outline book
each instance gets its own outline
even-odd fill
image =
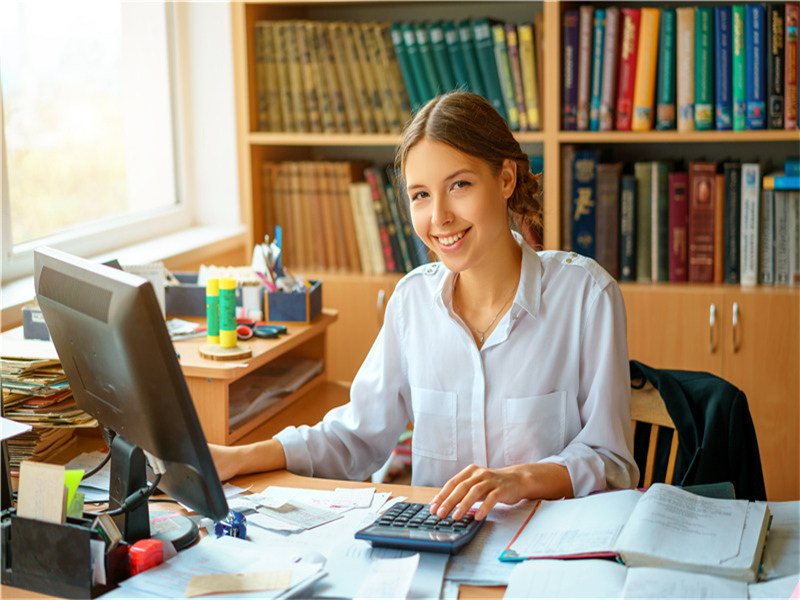
[[[722,284],[724,280],[724,252],[725,248],[724,243],[725,238],[724,234],[725,228],[725,179],[724,174],[717,173],[715,176],[715,188],[716,196],[715,200],[714,231],[713,283]]]
[[[774,209],[774,281],[775,285],[789,285],[790,281],[789,240],[789,200],[788,195],[784,192],[777,192],[773,191]]]
[[[615,129],[623,131],[631,130],[631,125],[638,50],[641,12],[639,8],[621,8],[622,20],[622,34],[619,65],[619,77],[617,89],[617,99],[615,121]]]
[[[540,90],[539,86],[536,48],[533,25],[529,23],[523,23],[518,26],[519,54],[520,69],[522,80],[525,108],[527,112],[528,127],[532,130],[537,130],[541,128]]]
[[[764,129],[766,124],[766,75],[765,70],[766,60],[766,53],[765,42],[766,38],[765,15],[765,8],[763,4],[753,3],[745,5],[745,66],[746,128],[750,130]]]
[[[520,130],[520,113],[518,108],[507,43],[505,25],[501,22],[493,22],[491,26],[492,46],[496,69],[500,86],[506,121],[512,131]]]
[[[441,22],[441,27],[453,74],[455,88],[472,92],[469,72],[458,31],[454,22],[449,20],[446,20]]]
[[[763,189],[786,190],[796,190],[800,189],[800,176],[787,176],[782,172],[765,175],[762,179],[762,183]]]
[[[577,75],[578,96],[577,101],[577,129],[584,131],[589,129],[589,113],[592,66],[592,47],[595,10],[593,6],[588,4],[582,4],[579,8],[578,68]]]
[[[395,53],[411,108],[415,111],[424,103],[422,96],[417,87],[417,83],[404,39],[404,35],[401,23],[392,23],[389,27],[389,32],[391,36],[391,40]]]
[[[337,133],[337,119],[344,114],[340,103],[338,106],[332,95],[332,89],[338,86],[329,86],[326,77],[323,59],[321,43],[316,24],[312,22],[306,22],[301,25],[305,31],[305,38],[308,48],[312,77],[312,85],[315,89],[318,96],[318,107],[322,129],[326,133]],[[344,127],[341,131],[346,131],[346,121],[344,121]]]
[[[283,25],[283,39],[286,46],[285,50],[287,58],[290,96],[293,113],[293,121],[297,132],[309,132],[309,125],[302,71],[300,54],[296,32],[293,21],[286,21]]]
[[[767,8],[766,15],[766,66],[767,72],[766,76],[767,88],[767,124],[769,129],[784,129],[784,109],[785,45],[784,41],[785,29],[785,4],[778,2],[770,2]]]
[[[623,165],[620,161],[615,163],[598,163],[596,169],[596,192],[597,190],[595,259],[614,279],[619,279],[620,211],[620,179]]]
[[[597,203],[596,172],[598,161],[598,154],[596,150],[586,149],[584,150],[576,150],[572,170],[573,177],[572,192],[572,251],[590,258],[595,258],[596,244],[596,207]]]
[[[715,175],[717,166],[715,162],[691,161],[688,168],[689,186],[689,237],[688,282],[713,282],[714,239],[715,229],[714,225],[716,192],[715,187],[716,182]]]
[[[723,163],[724,186],[725,196],[724,221],[723,282],[734,284],[739,283],[740,259],[741,187],[741,163],[731,161]]]
[[[332,22],[323,28],[323,45],[332,57],[342,96],[343,103],[348,125],[349,133],[363,133],[366,129],[352,73],[352,68],[347,58],[344,27],[342,23]]]
[[[561,174],[562,178],[561,185],[561,202],[560,219],[561,229],[560,233],[561,243],[561,249],[567,251],[572,250],[572,232],[573,166],[576,148],[571,144],[565,144],[561,146]]]
[[[709,6],[699,6],[696,8],[695,27],[695,130],[709,130],[714,129],[714,8]]]
[[[275,23],[273,40],[274,42],[274,53],[277,73],[279,96],[280,101],[279,104],[283,131],[290,132],[298,131],[294,118],[294,112],[292,104],[293,99],[289,79],[289,68],[287,48],[287,41],[285,36],[287,24],[281,20]]]
[[[611,131],[614,127],[614,114],[616,103],[616,98],[619,56],[621,15],[619,7],[608,7],[606,11],[606,23],[603,54],[603,69],[600,102],[599,131]]]
[[[416,233],[410,223],[410,199],[406,190],[398,169],[391,165],[386,168],[387,174],[387,197],[390,197],[389,189],[393,189],[394,195],[404,217],[403,230],[407,237],[408,243],[412,256],[412,262],[417,266],[431,262],[430,251],[422,240]]]
[[[374,209],[372,190],[370,184],[366,182],[356,182],[358,197],[358,211],[368,247],[369,259],[368,263],[372,274],[378,275],[382,275],[386,273],[386,267],[382,244],[381,237]]]
[[[759,221],[760,225],[759,240],[759,262],[760,268],[759,283],[766,285],[771,285],[775,283],[775,253],[776,249],[775,226],[775,191],[764,189],[761,197]]]
[[[357,63],[361,70],[363,82],[366,94],[367,104],[370,108],[375,122],[376,131],[380,133],[399,132],[400,128],[394,109],[391,92],[388,87],[383,68],[377,64],[377,47],[371,32],[363,23],[353,23],[350,28]]]
[[[756,285],[758,278],[758,257],[759,253],[758,226],[760,190],[760,165],[756,163],[743,163],[742,168],[740,250],[740,283],[744,286]]]
[[[695,120],[694,116],[695,106],[695,8],[689,6],[676,8],[676,22],[677,32],[676,65],[677,73],[676,90],[678,114],[677,119],[677,125],[678,131],[693,131],[695,127]]]
[[[714,6],[714,26],[715,102],[714,121],[717,130],[731,130],[733,125],[732,74],[732,50],[731,46],[732,28],[731,22],[732,18],[731,6]]]
[[[793,286],[800,286],[800,191],[793,190],[791,191],[783,191],[788,203],[787,233],[788,239],[789,261],[789,284]]]
[[[675,130],[677,121],[676,98],[676,14],[674,9],[662,7],[660,21],[656,93],[655,129],[660,130]]]
[[[335,174],[337,200],[343,226],[339,233],[339,238],[343,238],[346,257],[345,263],[348,270],[357,272],[362,270],[360,262],[356,236],[354,216],[350,202],[349,187],[352,182],[363,180],[363,162],[348,162],[340,161],[332,163]]]
[[[652,247],[651,243],[652,231],[652,162],[641,161],[634,163],[634,172],[637,182],[636,205],[636,281],[643,283],[652,282]]]
[[[445,36],[442,22],[438,21],[433,21],[427,24],[427,30],[432,54],[436,67],[442,92],[450,91],[456,88],[456,79]]]
[[[319,133],[323,132],[322,119],[322,114],[318,92],[320,88],[315,82],[311,50],[305,22],[294,22],[294,28],[300,67],[304,102],[307,110],[308,124],[310,133]]]
[[[621,281],[636,281],[636,231],[637,181],[634,175],[625,174],[620,177],[620,263],[619,272]]]
[[[377,167],[369,167],[364,170],[364,175],[371,188],[374,215],[378,226],[385,266],[387,272],[399,272],[401,269],[398,261],[399,251],[397,244],[395,227],[390,214],[385,196],[385,186],[381,169]]]
[[[486,97],[486,89],[481,72],[477,55],[471,21],[467,19],[457,22],[456,26],[469,77],[469,89],[474,92],[482,96]]]
[[[384,117],[388,133],[399,133],[408,115],[408,108],[402,106],[398,92],[402,85],[402,75],[398,75],[400,70],[394,71],[389,57],[386,56],[386,47],[380,38],[381,33],[379,24],[361,24],[361,34],[376,88],[373,92],[378,94],[379,100],[375,103],[380,109]],[[397,76],[397,83],[391,81]]]
[[[411,115],[412,104],[408,93],[405,76],[402,70],[394,41],[394,35],[391,29],[392,24],[388,22],[373,23],[373,28],[380,58],[386,72],[388,82],[394,96],[394,102],[399,122],[402,127]]]
[[[651,281],[656,282],[664,282],[669,281],[669,182],[668,178],[671,167],[669,163],[662,161],[654,161],[652,163],[651,182]]]
[[[800,60],[798,56],[798,25],[800,21],[800,5],[796,2],[788,2],[785,6],[785,28],[784,39],[785,57],[784,94],[785,98],[784,107],[784,129],[789,130],[798,129],[798,97],[799,81],[798,67]]]
[[[385,123],[381,129],[380,124],[382,118],[382,110],[376,110],[374,103],[377,97],[371,93],[376,89],[369,81],[372,77],[368,66],[363,64],[363,57],[359,49],[359,36],[357,32],[357,23],[343,22],[339,31],[342,36],[341,42],[344,49],[343,55],[350,74],[357,107],[360,112],[364,133],[374,133],[386,130]]]
[[[270,130],[268,119],[269,117],[269,106],[267,97],[268,93],[268,85],[266,73],[266,33],[269,23],[264,21],[257,21],[254,26],[254,46],[255,68],[256,100],[257,131],[266,131]],[[272,106],[277,106],[277,103]]]
[[[491,23],[488,18],[479,18],[472,21],[473,36],[477,61],[485,91],[485,97],[505,120],[509,123],[505,108],[504,97],[500,82],[495,55]]]
[[[745,71],[746,67],[745,50],[745,21],[743,4],[733,4],[732,9],[732,90],[733,112],[733,130],[741,131],[746,129],[746,94],[745,90],[746,80]]]
[[[589,129],[592,131],[599,131],[600,119],[600,113],[601,91],[604,66],[604,57],[606,14],[606,10],[602,8],[597,8],[594,13],[591,78],[589,110]]]
[[[661,567],[721,576],[748,582],[756,580],[770,520],[770,512],[766,503],[698,496],[687,490],[664,484],[654,484],[645,492],[634,490],[618,490],[575,499],[538,502],[531,514],[500,557],[501,561],[517,561],[526,559],[616,557],[628,567]]]
[[[542,98],[544,93],[544,46],[544,15],[542,11],[536,11],[533,16],[535,56],[536,70],[536,81],[539,92],[539,113],[542,114],[543,108]]]
[[[674,282],[688,281],[688,174],[684,172],[673,172],[668,175],[669,197],[669,230],[668,234],[669,244],[669,281]]]
[[[505,27],[505,31],[509,63],[518,113],[519,123],[519,131],[527,131],[529,128],[528,117],[522,73],[520,57],[520,43],[518,37],[517,27],[512,23],[506,23]]]
[[[323,86],[327,88],[331,104],[332,114],[336,133],[345,133],[349,131],[350,126],[343,93],[340,84],[329,30],[326,24],[317,22],[312,25],[314,31],[320,59],[320,70],[324,80]]]
[[[435,96],[435,88],[431,90],[425,68],[418,44],[413,22],[401,22],[400,28],[407,58],[420,104],[423,105]]]
[[[444,86],[444,82],[437,68],[427,27],[424,23],[418,22],[412,25],[416,40],[418,51],[418,56],[421,63],[428,88],[428,92],[434,97],[447,91]]]
[[[635,76],[631,130],[636,131],[648,131],[653,129],[655,96],[655,85],[658,56],[658,44],[660,21],[660,10],[656,8],[641,8],[641,14],[640,33]]]
[[[578,51],[579,29],[579,14],[577,10],[565,10],[562,16],[563,41],[562,48],[562,130],[577,130],[578,93]]]

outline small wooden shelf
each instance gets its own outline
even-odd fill
[[[764,130],[742,131],[703,131],[681,132],[672,130],[666,131],[632,132],[628,131],[591,132],[583,131],[560,131],[559,136],[559,142],[566,143],[606,144],[611,143],[627,144],[644,143],[723,143],[800,141],[800,131]]]
[[[249,132],[248,137],[249,144],[256,146],[307,146],[360,147],[395,147],[400,143],[402,138],[399,134],[334,134]],[[514,135],[520,143],[543,143],[545,139],[544,133],[537,131],[530,132],[519,132]]]

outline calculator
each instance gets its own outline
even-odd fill
[[[442,519],[430,513],[430,504],[401,502],[394,505],[373,523],[355,534],[355,538],[369,541],[375,547],[386,547],[411,550],[455,554],[474,537],[484,521],[474,519],[474,510],[471,510],[459,520],[452,519],[450,515]]]

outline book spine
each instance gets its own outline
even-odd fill
[[[294,118],[292,106],[292,95],[289,78],[289,69],[287,49],[287,43],[285,35],[287,23],[283,21],[275,23],[274,48],[274,52],[276,60],[280,99],[280,112],[283,125],[283,131],[288,132],[293,132],[298,131]]]
[[[637,8],[621,8],[622,18],[623,19],[621,49],[619,68],[619,77],[616,112],[615,125],[617,130],[625,131],[630,130],[633,112],[634,90],[636,80],[637,62],[637,57],[639,45],[641,10]]]
[[[508,116],[505,110],[503,95],[496,64],[490,20],[484,18],[473,20],[473,37],[475,44],[476,53],[483,83],[486,91],[486,98],[508,123]]]
[[[411,63],[409,58],[402,28],[401,23],[392,23],[389,28],[392,43],[408,97],[412,109],[417,110],[423,103],[421,95],[418,90]]]
[[[359,188],[364,185],[369,185],[362,182],[352,182],[348,189],[349,193],[351,210],[354,220],[356,235],[356,239],[361,267],[361,272],[366,275],[374,274],[370,259],[370,252],[369,243],[366,234],[366,229],[364,223],[364,217],[361,211],[359,196],[360,192]]]
[[[670,164],[660,161],[656,161],[652,163],[651,182],[651,277],[653,282],[664,282],[669,281],[669,182]]]
[[[443,21],[441,25],[444,39],[452,68],[454,80],[454,85],[458,88],[464,90],[471,90],[469,73],[464,54],[456,27],[454,21]]]
[[[620,260],[619,272],[621,281],[636,281],[636,231],[637,181],[635,175],[622,175],[620,179]]]
[[[338,170],[338,201],[344,227],[342,231],[346,252],[348,268],[354,272],[362,271],[356,236],[354,216],[349,199],[349,188],[350,184],[363,178],[358,172],[360,163],[338,162]]]
[[[591,83],[589,111],[589,129],[592,131],[599,131],[600,123],[600,113],[601,93],[604,65],[604,54],[605,35],[606,13],[605,9],[599,8],[595,10],[594,19]]]
[[[376,275],[384,275],[387,271],[382,239],[375,210],[372,188],[370,184],[366,182],[364,187],[359,188],[360,193],[359,198],[361,206],[361,212],[365,220],[365,227],[370,249],[370,264],[372,269]]]
[[[656,100],[656,130],[675,130],[676,124],[676,14],[674,9],[664,8],[661,10],[658,57]]]
[[[337,74],[350,133],[363,133],[365,129],[351,72],[351,68],[346,57],[343,24],[339,23],[327,23],[327,27],[323,28],[323,42],[329,49],[330,53],[333,57],[335,69]]]
[[[254,46],[255,68],[256,100],[256,108],[257,120],[256,129],[259,131],[268,131],[269,127],[268,123],[269,115],[267,96],[266,55],[265,46],[266,30],[268,26],[267,22],[261,21],[254,24]]]
[[[430,45],[442,89],[442,92],[450,91],[456,88],[456,80],[452,63],[451,62],[442,24],[441,22],[432,22],[428,24],[428,34],[430,41]]]
[[[790,281],[789,252],[788,205],[788,194],[785,192],[774,192],[774,214],[775,240],[774,263],[774,277],[776,285],[789,285]]]
[[[715,189],[715,181],[716,164],[712,162],[689,162],[689,238],[688,281],[693,282],[713,282],[714,239],[715,229],[714,223],[716,194]]]
[[[377,133],[399,132],[400,128],[393,106],[391,92],[388,88],[384,69],[376,64],[379,59],[377,52],[377,47],[367,25],[360,23],[354,23],[351,28],[358,64],[361,69],[367,97],[367,101],[375,120]]]
[[[315,85],[311,51],[308,39],[306,33],[306,22],[297,22],[294,29],[298,47],[297,49],[300,60],[300,71],[305,104],[307,110],[309,129],[311,133],[321,133],[323,129],[322,122],[322,114],[318,94],[319,86]]]
[[[595,258],[596,242],[596,207],[597,203],[596,176],[598,157],[596,150],[576,150],[573,166],[572,236],[572,250],[584,256],[591,258]]]
[[[413,27],[416,39],[418,50],[418,56],[420,57],[425,78],[427,82],[429,92],[434,97],[446,91],[443,81],[436,65],[430,40],[426,26],[421,23],[415,23]]]
[[[399,206],[393,187],[389,184],[384,184],[384,195],[386,199],[386,203],[389,209],[394,227],[397,246],[401,259],[401,264],[405,272],[411,271],[415,266],[412,260],[411,250],[408,245],[408,241],[404,229],[404,225]]]
[[[800,191],[785,191],[788,201],[788,217],[787,221],[789,256],[789,265],[790,285],[795,286],[800,285]]]
[[[636,208],[636,282],[647,283],[652,281],[652,249],[651,245],[652,231],[652,162],[636,162],[633,167],[637,183]]]
[[[378,133],[381,113],[375,110],[373,91],[366,77],[368,70],[363,63],[361,54],[359,51],[357,23],[343,23],[342,28],[345,60],[349,68],[356,98],[356,103],[361,115],[363,125],[366,133]]]
[[[518,28],[520,70],[522,77],[523,91],[527,113],[528,127],[532,130],[539,130],[541,126],[539,99],[539,89],[537,73],[536,54],[534,38],[534,29],[532,23],[520,24]]]
[[[746,126],[748,130],[757,130],[764,129],[766,124],[766,108],[765,39],[766,35],[765,18],[765,8],[763,4],[746,4],[745,9],[745,67],[746,115]]]
[[[785,4],[780,2],[771,2],[767,7],[766,40],[767,75],[767,122],[770,129],[784,130],[784,106],[785,46],[784,40],[785,28]]]
[[[325,261],[328,267],[333,270],[343,269],[346,265],[339,262],[342,257],[337,252],[337,238],[340,234],[336,228],[336,219],[333,214],[337,209],[337,200],[333,191],[333,178],[330,172],[333,168],[329,162],[315,162],[316,193],[320,199],[319,209],[324,231],[323,245],[325,254]]]
[[[281,121],[280,100],[280,89],[279,85],[275,51],[275,22],[265,21],[262,28],[263,40],[262,52],[263,53],[265,80],[268,123],[267,131],[278,132],[283,131],[283,125]]]
[[[637,131],[648,131],[653,128],[654,114],[655,84],[658,54],[658,43],[660,20],[660,10],[655,8],[641,8],[641,27],[635,77],[634,90],[633,116],[630,130]]]
[[[577,81],[578,89],[577,124],[577,130],[589,130],[589,113],[592,59],[592,41],[595,9],[592,5],[584,4],[579,7],[579,30],[578,53],[578,77]]]
[[[544,87],[543,83],[544,75],[544,16],[542,11],[536,11],[533,16],[534,32],[533,36],[535,49],[536,77],[537,88],[539,92],[539,103],[538,107],[540,116],[542,113],[542,109],[541,98],[543,94]]]
[[[620,179],[622,168],[621,162],[606,164],[598,164],[596,169],[597,179],[596,236],[596,261],[615,279],[619,279],[619,270],[620,188]]]
[[[698,6],[696,10],[695,38],[695,126],[696,130],[711,130],[714,126],[714,71],[713,8],[706,6]]]
[[[300,133],[309,131],[309,125],[303,81],[303,75],[301,65],[301,60],[295,28],[293,21],[286,21],[284,28],[284,40],[286,44],[286,49],[290,90],[293,112],[293,119],[297,129]]]
[[[398,206],[402,206],[406,216],[404,223],[403,230],[406,236],[412,256],[412,261],[416,267],[430,262],[430,255],[427,247],[421,239],[417,236],[409,222],[410,204],[410,200],[404,186],[403,180],[398,170],[393,165],[389,165],[386,170],[387,172],[387,197],[390,186],[394,191],[394,195],[398,202]]]
[[[560,220],[561,226],[561,249],[567,251],[572,250],[572,220],[573,178],[573,168],[576,148],[571,144],[566,144],[561,147],[561,156],[562,180],[561,191],[562,195],[561,202]]]
[[[609,7],[606,11],[606,27],[603,54],[603,69],[600,104],[599,131],[611,131],[614,126],[614,112],[616,104],[616,89],[618,72],[619,52],[620,22],[621,15],[619,7]]]
[[[476,50],[472,25],[471,21],[468,20],[458,21],[456,25],[469,77],[469,89],[475,93],[485,97],[487,93],[481,72]]]
[[[732,8],[732,89],[733,111],[733,131],[741,131],[746,129],[746,93],[745,88],[746,84],[745,33],[744,4],[734,4]]]
[[[579,14],[577,10],[568,10],[563,13],[563,39],[562,62],[563,71],[562,78],[562,129],[567,130],[577,130],[577,119],[578,87],[577,83],[578,63]]]
[[[318,95],[318,103],[322,129],[325,133],[333,133],[337,131],[335,119],[335,108],[330,89],[325,80],[321,45],[315,24],[311,22],[305,22],[303,26],[305,31],[305,37],[308,49],[312,74],[312,84]]]
[[[370,186],[373,203],[373,210],[378,227],[385,266],[387,272],[397,272],[398,266],[395,260],[395,255],[391,238],[392,234],[390,216],[384,210],[384,204],[381,200],[381,194],[386,193],[382,188],[381,179],[378,168],[367,168],[364,172],[365,177]]]
[[[725,214],[725,181],[724,174],[715,174],[715,190],[714,241],[713,274],[713,282],[719,284],[723,283],[724,279],[724,244]]]
[[[694,7],[680,7],[676,9],[677,33],[677,45],[676,52],[677,68],[676,89],[678,110],[677,123],[677,129],[682,132],[695,130],[695,120],[694,116],[695,106],[695,28],[696,16]]]
[[[337,72],[337,67],[329,30],[326,24],[317,22],[313,27],[319,48],[321,63],[321,71],[325,81],[324,85],[329,91],[336,133],[347,133],[350,127],[346,110],[345,103]]]
[[[507,44],[507,49],[516,105],[518,110],[519,126],[519,131],[525,131],[529,130],[528,113],[526,106],[520,59],[520,47],[518,37],[517,27],[511,23],[505,24],[505,32]]]
[[[715,73],[715,124],[717,130],[731,130],[733,125],[732,76],[732,50],[731,46],[732,28],[731,23],[732,15],[731,6],[715,6],[714,11],[714,39],[715,47],[714,62],[716,66]]]
[[[776,242],[775,237],[775,192],[772,190],[762,190],[762,195],[760,209],[760,254],[759,258],[760,270],[760,275],[759,279],[761,284],[770,285],[775,284],[775,246]]]
[[[433,98],[435,88],[431,89],[429,85],[419,47],[417,41],[414,24],[410,22],[404,22],[400,26],[409,64],[411,68],[411,72],[420,101],[420,105],[423,105]]]
[[[740,236],[741,214],[741,164],[737,162],[728,162],[723,164],[724,176],[725,199],[724,232],[724,269],[723,282],[734,284],[739,283],[740,265]]]
[[[506,39],[505,27],[503,23],[495,23],[491,25],[492,45],[495,63],[499,79],[502,98],[506,119],[511,130],[517,132],[520,128],[520,114],[517,105]]]
[[[788,2],[785,7],[785,35],[784,39],[785,53],[785,74],[784,78],[785,88],[785,101],[784,106],[785,110],[784,129],[789,130],[798,129],[798,91],[800,87],[798,80],[798,64],[800,60],[798,56],[798,24],[800,20],[800,6],[795,2]]]
[[[400,133],[406,117],[403,110],[398,103],[397,89],[391,80],[394,75],[389,61],[385,54],[385,49],[379,39],[380,34],[375,24],[361,24],[361,34],[368,59],[377,89],[375,91],[379,96],[378,104],[384,117],[385,123],[389,133]]]
[[[684,172],[673,172],[668,175],[669,195],[669,254],[669,282],[683,282],[688,280],[688,174]]]
[[[758,228],[760,185],[760,165],[756,163],[743,163],[742,169],[741,216],[740,245],[740,281],[742,286],[749,286],[756,285],[758,278]]]
[[[319,270],[325,270],[329,268],[326,246],[326,225],[323,221],[322,214],[322,196],[319,191],[319,177],[317,171],[318,163],[304,161],[299,164],[302,200],[305,205],[308,224],[306,228],[306,234],[311,236],[308,241],[310,248],[310,254],[311,266]]]

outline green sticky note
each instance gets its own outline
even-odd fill
[[[80,469],[73,470],[65,470],[64,483],[68,490],[67,497],[67,505],[68,511],[72,504],[73,500],[78,487],[86,470]],[[70,514],[69,516],[74,516]]]
[[[67,508],[66,514],[68,517],[79,518],[83,517],[84,501],[84,493],[76,492]]]

